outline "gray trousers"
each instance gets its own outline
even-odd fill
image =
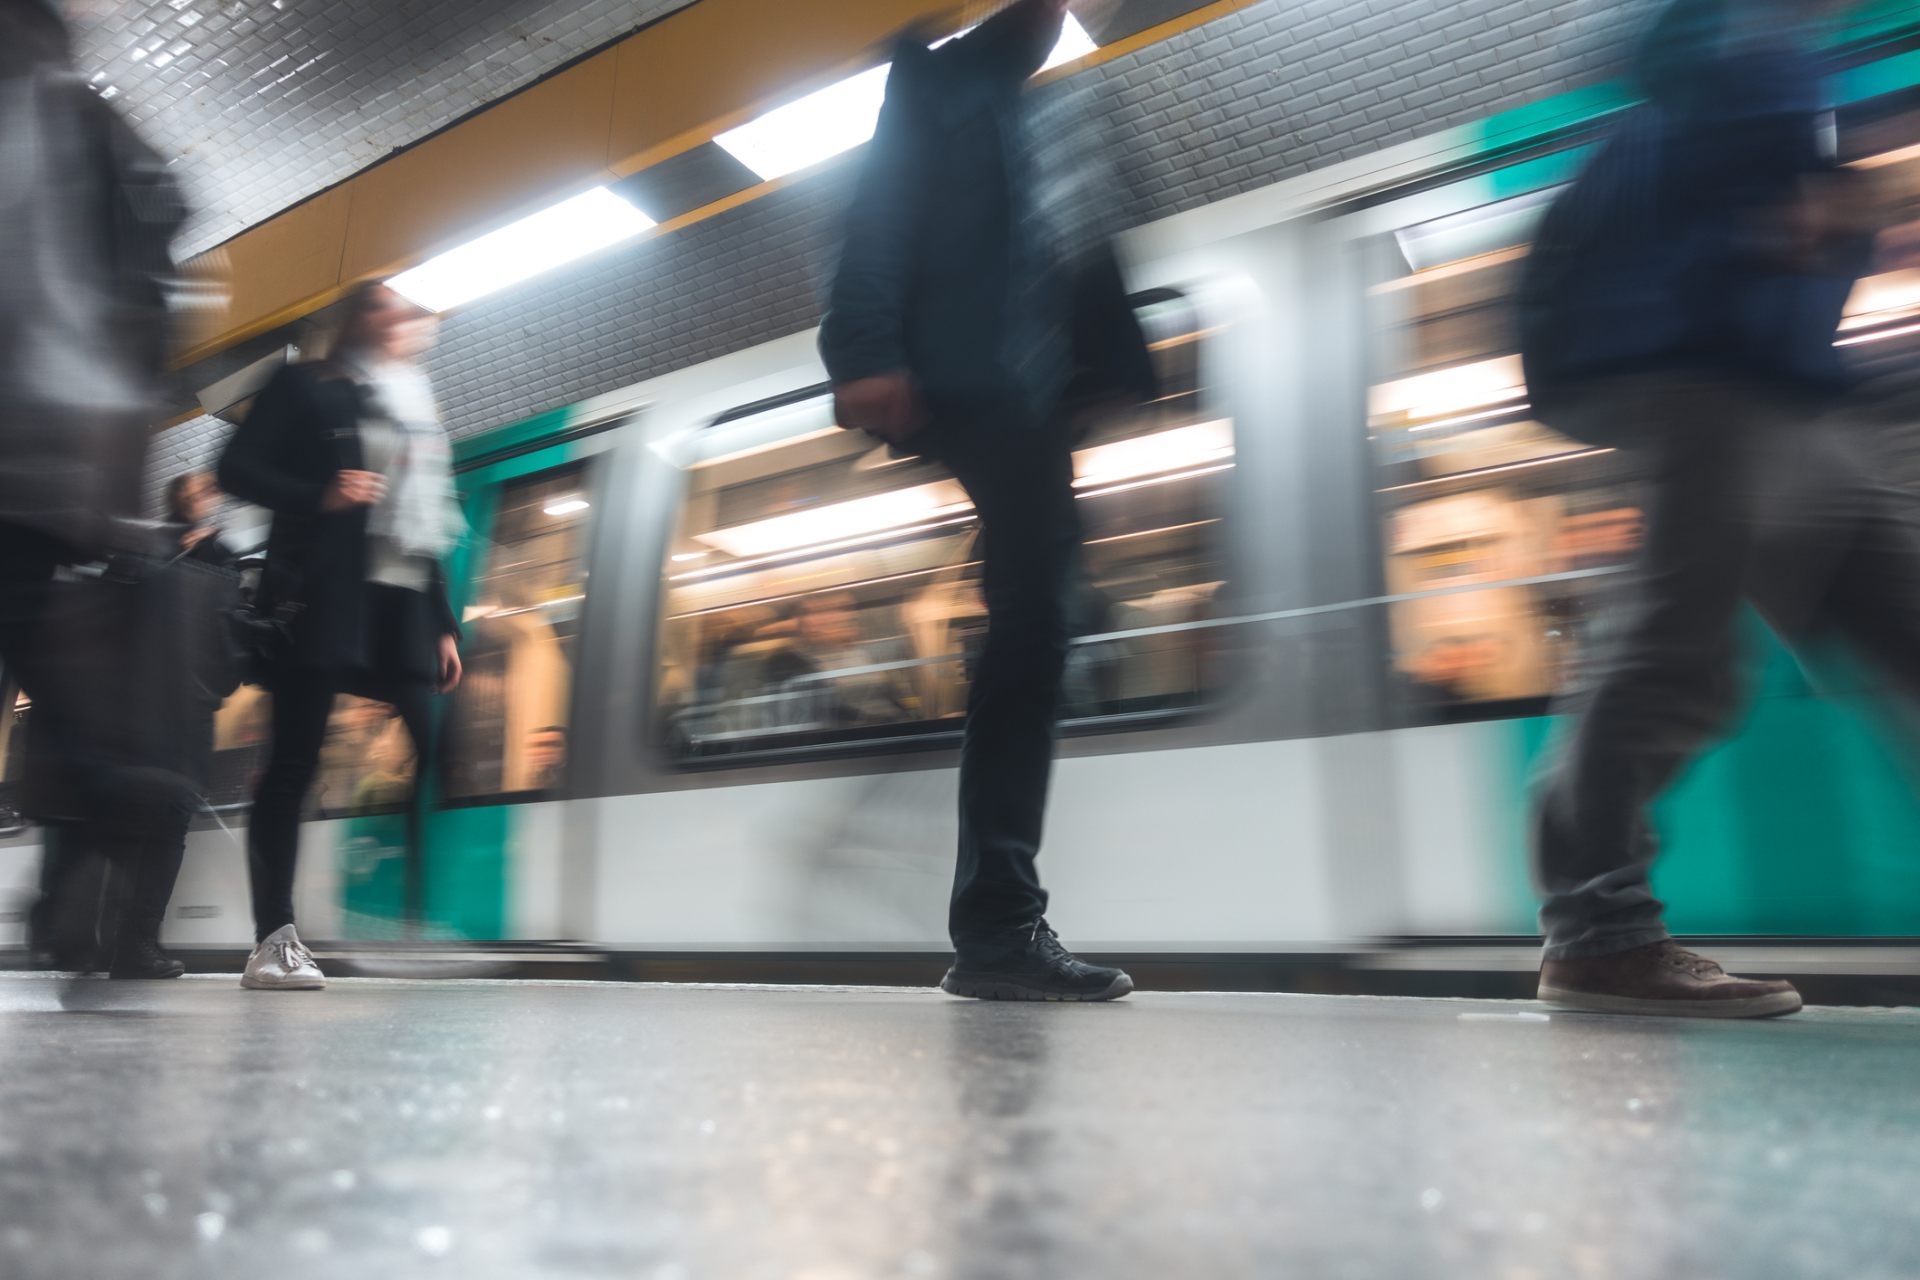
[[[1539,788],[1533,833],[1541,928],[1549,959],[1604,955],[1666,939],[1662,905],[1653,894],[1648,874],[1657,849],[1648,807],[1728,720],[1738,703],[1735,644],[1740,607],[1749,602],[1789,644],[1831,633],[1855,646],[1910,697],[1920,690],[1920,536],[1910,495],[1883,479],[1856,430],[1825,420],[1778,390],[1713,376],[1675,373],[1598,381],[1552,424],[1579,439],[1618,442],[1643,458],[1648,472],[1647,537],[1623,622],[1591,688],[1572,701],[1578,715]]]

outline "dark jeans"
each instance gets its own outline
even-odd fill
[[[1856,433],[1795,405],[1776,390],[1702,375],[1669,374],[1597,383],[1556,425],[1582,440],[1621,440],[1643,454],[1650,466],[1647,535],[1630,608],[1595,686],[1575,703],[1581,713],[1543,785],[1535,818],[1536,874],[1543,897],[1540,921],[1549,958],[1605,955],[1665,939],[1667,932],[1648,875],[1657,848],[1648,808],[1738,706],[1735,645],[1738,611],[1747,602],[1790,644],[1830,633],[1855,645],[1910,696],[1920,691],[1920,534],[1910,516],[1914,499],[1879,480]]]
[[[936,404],[936,421],[922,447],[952,471],[973,501],[980,521],[988,631],[970,688],[960,772],[960,833],[948,928],[957,947],[1030,926],[1043,915],[1048,901],[1036,868],[1055,744],[1057,714],[1069,637],[1069,590],[1080,534],[1072,487],[1071,448],[1064,422],[1036,421],[1032,412],[992,402]]]
[[[352,692],[390,703],[405,724],[415,749],[416,779],[430,755],[432,687],[416,681],[397,681],[390,687],[376,689],[332,670],[289,666],[276,675],[271,690],[272,739],[267,764],[257,787],[247,836],[252,901],[257,941],[294,921],[293,895],[302,807],[318,768],[332,706],[337,693]],[[418,850],[418,805],[410,805],[409,845]]]
[[[92,918],[92,936],[109,949],[115,942],[158,941],[166,911],[183,864],[185,843],[192,815],[188,809],[155,807],[146,809],[138,830],[115,829],[104,823],[57,823],[43,829],[43,864],[38,922],[44,927],[53,925],[52,914],[64,899],[74,894],[94,900],[74,908]]]

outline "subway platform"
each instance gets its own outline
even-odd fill
[[[1920,1012],[1818,1008],[1776,1023],[1714,1024],[1567,1015],[1524,1002],[1264,995],[1142,994],[1109,1006],[984,1005],[908,989],[698,987],[568,982],[337,980],[327,993],[243,993],[229,976],[150,984],[0,976],[0,1274],[13,1280],[262,1276],[632,1277],[636,1280],[1097,1277],[1910,1277],[1920,1273],[1920,1093],[1914,1086]]]

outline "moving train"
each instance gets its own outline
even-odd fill
[[[1522,938],[1533,933],[1525,835],[1527,786],[1555,731],[1548,705],[1587,670],[1641,529],[1628,460],[1560,437],[1532,420],[1513,342],[1511,299],[1532,226],[1621,101],[1607,88],[1583,91],[1184,213],[1128,233],[1122,248],[1165,385],[1160,402],[1097,424],[1075,451],[1075,486],[1087,542],[1044,865],[1060,932],[1079,950],[1128,955],[1295,953],[1405,939]],[[972,513],[951,477],[835,427],[812,333],[802,333],[472,437],[459,446],[459,479],[471,532],[452,574],[468,630],[466,683],[444,706],[444,750],[429,772],[425,848],[408,858],[400,809],[412,786],[402,733],[381,706],[341,701],[303,841],[302,932],[323,944],[401,939],[590,943],[611,950],[709,953],[928,952],[944,948],[960,719],[982,621]],[[1755,626],[1751,703],[1729,735],[1663,802],[1660,888],[1685,932],[1866,938],[1920,933],[1920,817],[1910,753],[1871,674],[1786,653]],[[165,935],[170,946],[212,950],[250,944],[242,828],[266,724],[258,690],[242,689],[220,713],[212,812],[196,827]],[[1862,408],[1903,466],[1920,414],[1902,407],[1903,370],[1920,369],[1920,272],[1884,272],[1860,284],[1840,338],[1874,375]],[[1920,164],[1920,74],[1903,54],[1862,56],[1836,77],[1838,146],[1854,164]],[[0,843],[0,890],[23,908],[38,856],[32,831]],[[0,944],[19,941],[16,908],[0,919]]]

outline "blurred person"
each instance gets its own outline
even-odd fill
[[[808,678],[872,666],[880,660],[862,633],[859,602],[850,590],[834,590],[802,596],[795,617],[795,638],[807,671],[792,678],[800,682],[794,686],[810,709],[807,719],[838,725],[876,724],[897,721],[904,713],[890,672],[867,672],[824,679]]]
[[[166,910],[181,869],[193,808],[182,804],[163,807],[153,814],[129,854],[130,867],[115,870],[115,876],[131,875],[126,897],[115,924],[109,975],[116,978],[168,979],[183,975],[186,966],[164,953],[159,938]],[[169,549],[200,563],[229,569],[237,558],[210,521],[220,497],[211,473],[196,471],[178,475],[167,485],[167,518],[165,525]],[[211,780],[217,702],[210,699],[195,704],[181,730],[186,740],[189,775],[203,798]]]
[[[544,791],[556,790],[564,784],[569,749],[569,733],[564,725],[548,725],[534,730],[527,736],[526,753],[531,789]]]
[[[126,742],[108,740],[131,725],[143,748],[166,737],[170,726],[145,724],[145,700],[119,702],[120,683],[139,669],[135,628],[100,628],[71,636],[57,607],[55,577],[60,566],[96,562],[113,553],[147,549],[136,530],[148,427],[160,403],[168,343],[166,283],[173,275],[170,243],[184,220],[185,202],[163,163],[73,67],[70,37],[55,4],[0,4],[0,235],[8,255],[0,279],[0,661],[34,701],[29,737],[28,812],[48,828],[44,894],[29,918],[30,947],[62,968],[92,968],[97,940],[98,878],[78,873],[104,856],[128,860],[155,806],[171,804],[123,786]]]
[[[257,607],[289,619],[290,645],[266,677],[272,697],[272,743],[256,795],[247,839],[257,942],[242,983],[254,989],[317,989],[325,979],[295,930],[293,893],[302,806],[318,766],[335,697],[348,692],[393,706],[413,745],[416,779],[430,754],[433,695],[451,691],[460,680],[459,628],[448,599],[443,561],[462,533],[451,474],[451,451],[428,378],[417,362],[433,339],[433,318],[383,285],[366,283],[349,295],[337,339],[326,361],[285,366],[264,387],[219,462],[219,483],[228,493],[269,510],[273,517]],[[409,839],[418,845],[417,804]]]
[[[971,683],[961,764],[959,843],[948,924],[957,958],[940,985],[951,994],[984,998],[1099,1000],[1125,995],[1133,983],[1122,971],[1080,962],[1062,945],[1045,919],[1048,898],[1036,871],[1067,645],[1071,570],[1079,538],[1070,458],[1076,408],[1153,396],[1153,368],[1099,218],[1112,210],[1099,148],[1071,99],[1027,88],[1063,30],[1066,0],[1018,0],[970,32],[932,50],[911,33],[896,44],[882,112],[847,216],[844,246],[819,337],[839,424],[946,464],[972,498],[983,532],[988,635]]]
[[[1539,995],[1557,1004],[1598,1011],[1729,1017],[1790,1014],[1802,1003],[1790,984],[1737,978],[1670,939],[1648,877],[1657,844],[1648,808],[1736,706],[1735,627],[1745,601],[1791,642],[1836,630],[1886,666],[1908,694],[1920,689],[1920,551],[1906,498],[1876,481],[1853,453],[1852,438],[1821,413],[1847,380],[1833,343],[1846,297],[1871,258],[1873,227],[1889,197],[1835,164],[1821,96],[1821,68],[1806,39],[1816,20],[1846,6],[1803,0],[1678,0],[1661,12],[1634,65],[1642,102],[1623,114],[1605,145],[1544,219],[1521,286],[1522,357],[1534,410],[1549,425],[1581,441],[1637,452],[1650,474],[1640,571],[1618,635],[1539,795],[1534,835],[1544,945]]]
[[[348,808],[355,813],[389,810],[406,804],[414,792],[415,762],[410,752],[411,741],[402,742],[404,724],[391,708],[370,703],[380,714],[379,726],[361,756],[348,801]]]
[[[181,553],[204,562],[230,567],[238,558],[237,553],[225,543],[222,529],[214,521],[221,495],[214,474],[206,471],[190,471],[176,476],[169,482],[166,492],[167,520]]]

